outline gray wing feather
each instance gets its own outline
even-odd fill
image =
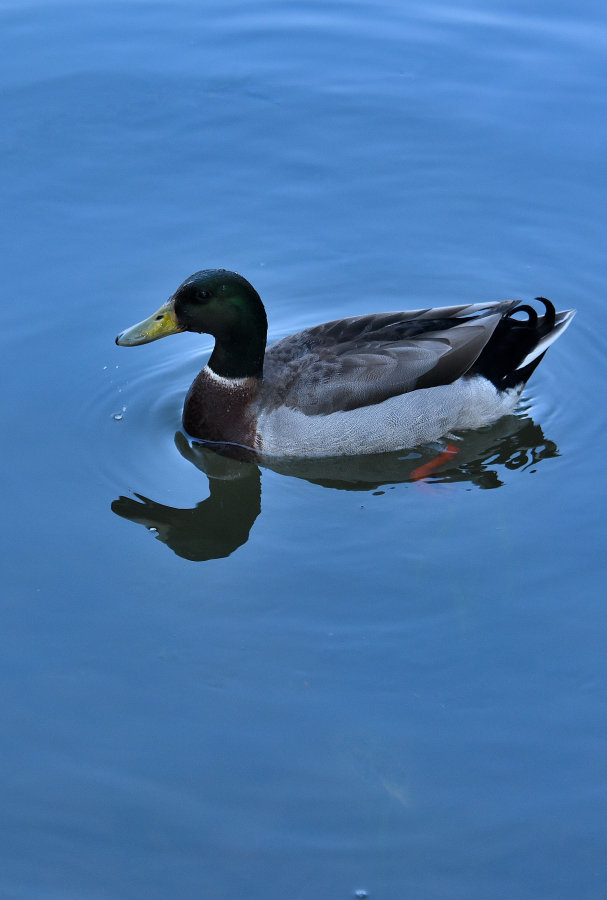
[[[438,309],[378,314],[334,321],[292,335],[267,348],[261,402],[266,410],[282,405],[298,409],[309,415],[323,414],[375,404],[397,394],[453,382],[470,368],[483,350],[504,313],[516,305],[516,301],[503,301],[492,304],[473,304]]]

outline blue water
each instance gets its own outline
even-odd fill
[[[607,612],[604,601],[604,429],[607,137],[607,13],[600,3],[519,3],[279,2],[5,2],[0,5],[1,190],[4,301],[0,342],[4,368],[3,590],[1,609],[0,896],[10,898],[337,900],[365,892],[372,899],[602,898],[607,880]],[[187,334],[128,351],[113,344],[116,333],[154,311],[191,271],[222,265],[251,279],[267,305],[271,339],[341,315],[541,294],[579,314],[536,371],[516,415],[462,441],[461,456],[423,484],[409,481],[426,451],[303,470],[234,467],[196,454],[179,433],[182,396],[211,349],[211,339]]]

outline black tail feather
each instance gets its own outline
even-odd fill
[[[543,357],[546,350],[540,353],[520,369],[519,366],[541,341],[547,335],[556,327],[556,310],[551,301],[542,297],[536,297],[536,301],[545,307],[544,314],[540,316],[535,308],[525,303],[517,304],[507,312],[498,324],[490,340],[474,365],[469,374],[481,374],[490,380],[498,389],[503,390],[525,384]],[[527,319],[520,319],[515,317],[517,313],[526,313]]]

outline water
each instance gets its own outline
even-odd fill
[[[362,890],[377,898],[596,898],[604,895],[607,786],[604,537],[605,183],[607,17],[599,3],[427,5],[384,2],[46,3],[1,4],[3,279],[4,418],[2,684],[0,895],[9,898],[349,898]],[[343,314],[543,294],[579,315],[533,376],[518,414],[464,440],[460,456],[424,484],[409,481],[425,451],[303,469],[237,467],[193,451],[178,430],[183,395],[211,348],[210,339],[185,334],[130,351],[113,346],[117,332],[154,311],[190,272],[212,265],[236,269],[253,281],[267,305],[271,339]]]

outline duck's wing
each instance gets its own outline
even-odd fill
[[[309,415],[321,415],[375,404],[397,394],[453,382],[472,366],[487,344],[501,318],[516,306],[516,301],[500,301],[495,303],[479,304],[361,316],[329,322],[294,334],[269,347],[266,353],[261,401],[266,410],[282,405],[297,409]]]

